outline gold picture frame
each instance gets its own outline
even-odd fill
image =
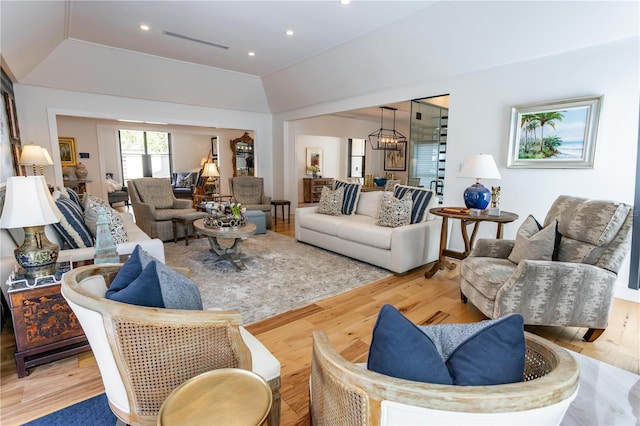
[[[61,164],[64,168],[64,166],[76,166],[76,153],[75,138],[69,137],[59,137],[59,147]]]

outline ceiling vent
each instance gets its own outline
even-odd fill
[[[226,50],[230,48],[227,46],[215,43],[200,39],[188,36],[181,34],[168,31],[163,31],[163,34],[166,35],[190,41],[199,43],[218,48]]]

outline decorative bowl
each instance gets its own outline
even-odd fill
[[[219,216],[210,215],[204,219],[204,226],[210,228],[237,228],[245,225],[247,221],[246,216],[243,215],[239,218],[234,217],[233,215],[229,215]]]
[[[377,186],[385,186],[387,182],[387,178],[374,178],[374,182],[376,185]]]

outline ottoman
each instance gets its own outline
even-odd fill
[[[247,220],[255,224],[256,228],[255,234],[266,234],[266,223],[265,212],[258,210],[248,210],[244,213]]]

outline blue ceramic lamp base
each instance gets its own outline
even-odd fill
[[[475,183],[464,191],[464,199],[466,207],[475,209],[484,210],[487,208],[491,200],[491,191],[479,183]]]

